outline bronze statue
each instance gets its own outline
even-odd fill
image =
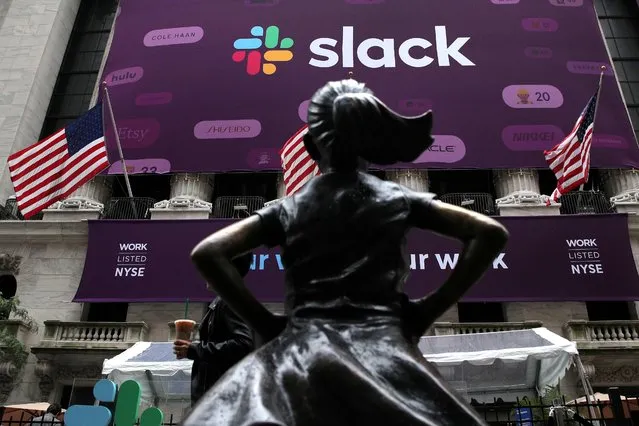
[[[308,114],[309,131],[303,142],[322,172],[297,193],[207,237],[193,250],[192,257],[198,269],[219,294],[267,343],[237,364],[206,394],[183,423],[188,426],[222,426],[277,425],[281,426],[428,425],[472,426],[486,424],[439,376],[436,369],[424,360],[415,343],[441,314],[454,304],[485,271],[506,243],[509,234],[498,222],[474,212],[437,201],[433,194],[416,192],[392,182],[381,180],[365,172],[366,164],[390,165],[414,160],[431,145],[432,113],[408,119],[393,112],[360,83],[352,79],[327,84],[312,97]],[[409,271],[404,249],[406,232],[414,226],[463,241],[464,247],[454,271],[439,289],[419,300],[408,300],[401,289]],[[263,245],[280,246],[286,273],[286,318],[272,314],[247,290],[230,260]]]

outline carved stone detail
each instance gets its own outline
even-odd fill
[[[212,203],[206,201],[212,197],[213,189],[214,176],[194,173],[181,173],[173,175],[171,179],[171,192],[169,200],[164,200],[154,204],[154,209],[204,209],[212,211]]]
[[[9,398],[14,388],[14,384],[13,380],[8,380],[0,379],[0,403],[4,404]]]
[[[494,176],[494,180],[497,197],[496,204],[501,206],[510,205],[534,205],[545,204],[549,198],[548,196],[540,195],[538,172],[533,169],[509,169],[495,171]]]
[[[34,372],[36,376],[40,380],[38,384],[40,392],[40,397],[42,401],[48,401],[50,395],[54,388],[55,384],[55,367],[52,362],[43,360],[39,360],[36,364]]]
[[[98,176],[86,183],[79,188],[65,200],[53,204],[49,209],[58,210],[94,210],[102,212],[104,208],[104,205],[111,195],[112,191],[112,183],[108,177]]]
[[[386,175],[389,180],[400,184],[415,191],[422,192],[428,191],[429,187],[429,183],[428,172],[425,170],[415,170],[403,169],[401,170],[387,170]]]
[[[586,379],[590,380],[594,378],[596,374],[596,369],[594,365],[589,363],[584,363],[583,366]]]
[[[57,377],[61,379],[85,378],[90,379],[100,378],[102,374],[102,365],[83,365],[81,366],[59,366],[57,370]]]
[[[3,378],[12,379],[16,378],[18,371],[17,367],[11,362],[3,362],[1,363],[0,364],[0,378]]]
[[[0,365],[0,403],[3,403],[7,401],[11,393],[14,388],[14,382],[17,376],[19,371],[15,365],[11,362],[2,362]]]
[[[14,275],[18,275],[20,266],[22,260],[22,256],[16,255],[12,255],[4,253],[5,254],[0,254],[0,274],[5,273],[9,273]]]
[[[635,203],[639,201],[639,170],[629,169],[631,170],[621,169],[613,169],[611,170],[602,170],[601,172],[603,185],[606,192],[613,204],[627,202]]]
[[[633,383],[639,383],[639,365],[625,365],[620,367],[605,367],[599,366],[596,368],[594,376],[590,381],[594,384],[615,384],[622,383],[626,384]]]
[[[40,391],[40,399],[43,401],[48,401],[53,390],[55,386],[55,381],[51,378],[47,377],[39,380],[38,387]]]

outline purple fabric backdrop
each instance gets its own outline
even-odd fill
[[[626,215],[585,215],[578,216],[503,217],[498,219],[511,231],[511,239],[505,252],[496,259],[492,270],[467,294],[466,301],[530,301],[639,300],[639,281],[630,247]],[[187,297],[193,301],[209,301],[212,297],[187,256],[196,243],[208,234],[229,224],[229,220],[179,221],[108,221],[102,220],[89,223],[89,245],[83,276],[75,300],[79,302],[121,301],[126,302],[183,302]],[[450,271],[451,263],[459,251],[460,245],[454,241],[422,231],[413,231],[408,236],[408,251],[413,269],[406,286],[407,293],[413,297],[421,296],[441,285]],[[279,264],[278,250],[257,250],[253,268],[247,277],[247,284],[261,301],[282,301],[284,274]]]
[[[552,147],[568,133],[596,87],[600,65],[610,63],[591,0],[320,0],[224,0],[214,1],[122,0],[112,45],[104,76],[110,88],[120,137],[130,173],[202,172],[280,169],[278,149],[304,123],[307,99],[327,80],[343,78],[351,70],[393,108],[407,116],[434,109],[436,144],[414,163],[400,166],[415,168],[484,168],[546,167],[541,150]],[[593,167],[639,167],[639,151],[611,66],[604,79],[592,156]],[[122,173],[111,128],[107,130],[113,164],[108,173]],[[261,26],[266,45],[276,45],[276,50],[248,48],[261,43],[260,30],[252,27]]]

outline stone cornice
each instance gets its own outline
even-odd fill
[[[80,221],[51,221],[36,220],[32,221],[0,221],[0,244],[5,243],[70,242],[68,241],[86,242],[88,238],[88,221],[84,220]],[[639,237],[639,215],[630,213],[628,216],[628,222],[629,232],[631,236]]]
[[[35,220],[33,221],[0,221],[0,244],[63,242],[86,242],[88,239],[88,221],[70,221],[60,222]]]

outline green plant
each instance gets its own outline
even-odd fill
[[[529,406],[531,408],[533,419],[535,423],[548,420],[549,411],[550,411],[548,407],[552,406],[554,400],[559,400],[561,405],[563,396],[560,391],[559,386],[554,387],[550,386],[547,386],[543,397],[539,396],[532,398],[525,398],[519,402],[522,408]],[[513,410],[512,418],[515,418],[515,413]]]
[[[12,329],[10,325],[6,325],[0,329],[0,362],[11,362],[20,371],[28,359],[28,353],[24,344],[18,339],[17,335],[18,329]],[[6,299],[2,297],[0,292],[0,319],[7,320],[12,317],[22,322],[22,326],[31,332],[36,332],[38,328],[37,323],[28,313],[26,309],[20,307],[20,300],[16,297]]]

